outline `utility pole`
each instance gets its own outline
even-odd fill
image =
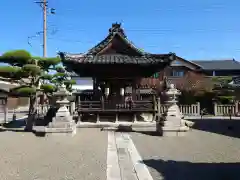
[[[46,57],[47,55],[47,0],[43,0],[43,57]]]
[[[43,35],[43,57],[47,57],[47,15],[48,5],[48,1],[46,0],[43,0],[35,2],[35,3],[39,4],[43,11],[43,33],[42,31]],[[50,8],[50,14],[55,14],[55,10],[54,8]]]

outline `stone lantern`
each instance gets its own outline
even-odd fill
[[[46,132],[75,132],[76,130],[76,125],[74,120],[73,119],[69,110],[70,108],[70,103],[67,97],[72,94],[71,93],[67,91],[65,85],[62,85],[58,91],[53,94],[56,100],[55,105],[58,109],[55,117],[53,117],[52,122],[49,123],[48,127],[46,127]]]
[[[175,85],[173,84],[171,84],[169,89],[163,93],[166,95],[168,100],[166,102],[168,106],[168,108],[166,112],[166,116],[172,116],[176,117],[181,118],[183,117],[181,112],[180,111],[179,106],[177,104],[178,100],[177,102],[177,96],[181,95],[181,92],[173,86]]]
[[[188,128],[185,124],[185,121],[181,112],[180,111],[179,107],[177,104],[177,95],[178,97],[181,93],[180,91],[175,88],[174,84],[171,84],[168,89],[164,92],[163,91],[163,95],[167,96],[167,101],[166,101],[168,109],[167,107],[167,109],[160,121],[159,128],[158,130],[162,133],[163,136],[175,136],[182,135],[189,130],[189,126]]]

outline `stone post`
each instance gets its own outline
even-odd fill
[[[239,106],[238,108],[239,102],[240,101],[236,101],[235,104],[235,115],[239,114],[238,113],[238,110]]]
[[[217,114],[217,103],[215,102],[213,103],[214,107],[214,116],[217,116],[218,112]]]
[[[201,102],[197,102],[197,115],[200,115],[201,114],[200,103]]]

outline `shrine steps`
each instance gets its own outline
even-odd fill
[[[132,131],[156,131],[157,129],[157,127],[156,122],[133,122],[120,121],[116,122],[78,122],[77,124],[77,128],[101,128],[104,130],[118,130],[120,129]]]

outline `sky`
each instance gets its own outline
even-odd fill
[[[174,52],[179,56],[188,60],[194,60],[235,59],[240,61],[240,25],[239,21],[240,13],[239,9],[240,5],[240,0],[234,0],[152,0],[146,1],[128,0],[114,1],[106,0],[102,1],[92,0],[48,0],[48,8],[55,8],[56,15],[48,14],[47,21],[48,26],[47,37],[47,56],[56,56],[58,51],[74,53],[83,53],[105,38],[112,23],[121,22],[128,38],[138,47],[150,53],[163,53]],[[42,56],[43,52],[42,47],[42,36],[41,32],[43,28],[43,16],[41,7],[32,0],[1,0],[0,11],[1,28],[0,29],[0,55],[8,50],[21,49],[29,50],[33,56]]]

